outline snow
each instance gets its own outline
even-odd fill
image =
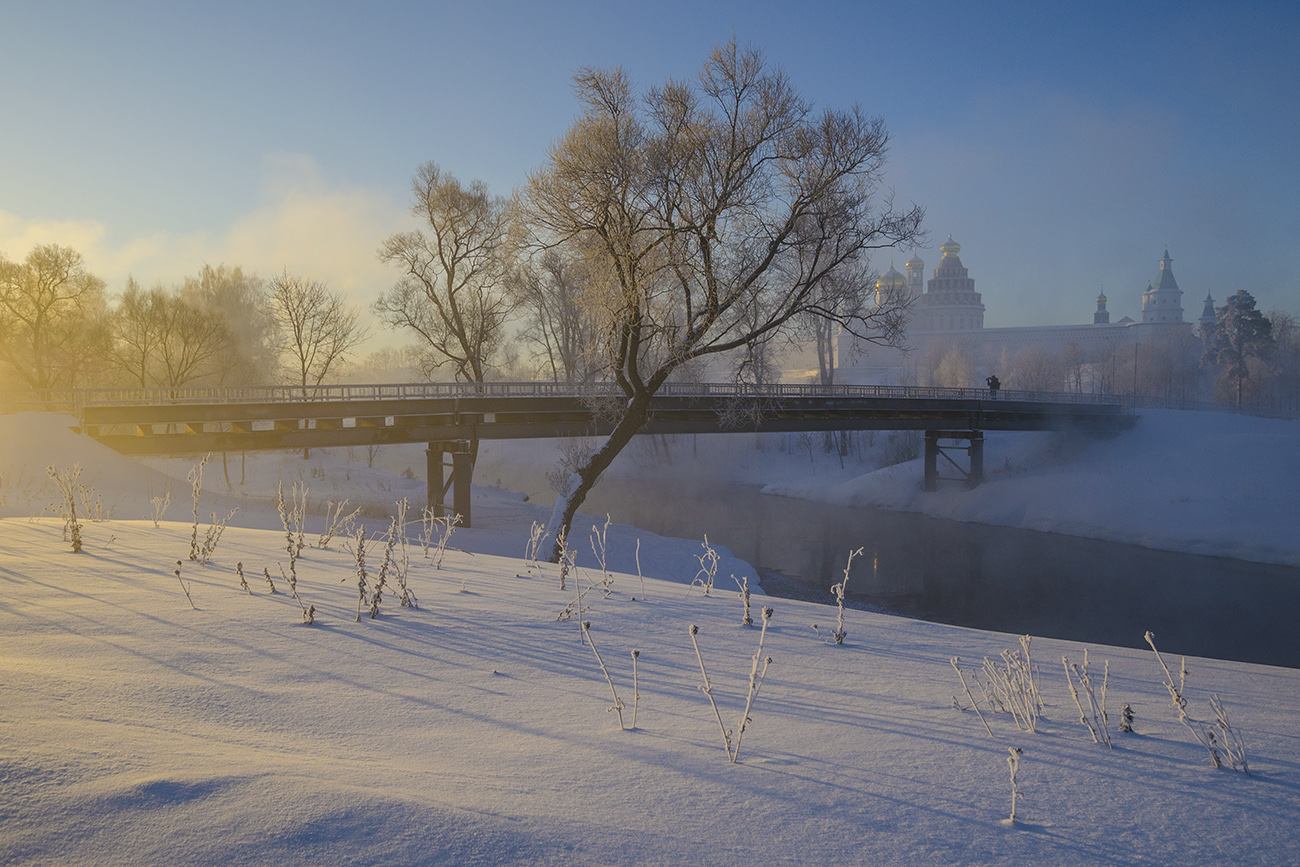
[[[755,595],[754,604],[775,609],[763,652],[775,660],[754,706],[738,762],[728,763],[687,630],[693,623],[725,723],[736,726],[760,630],[741,626],[742,605],[728,581],[747,566],[724,555],[713,595],[692,587],[700,545],[611,526],[612,593],[588,589],[583,615],[632,720],[631,650],[639,650],[637,727],[620,731],[604,677],[575,620],[556,620],[580,588],[600,579],[583,518],[575,524],[579,570],[562,592],[555,567],[522,562],[530,526],[550,510],[504,490],[478,489],[473,530],[456,530],[441,570],[414,545],[409,580],[420,609],[400,608],[390,586],[378,618],[357,620],[355,561],[340,539],[316,548],[324,518],[309,516],[298,592],[318,613],[309,626],[279,577],[286,541],[268,497],[276,480],[308,482],[313,504],[345,497],[363,505],[373,537],[387,528],[384,503],[422,496],[422,484],[338,455],[264,456],[248,464],[250,495],[227,494],[218,458],[207,464],[200,519],[241,506],[207,566],[187,560],[192,524],[186,461],[132,462],[68,432],[66,417],[25,415],[0,420],[0,605],[0,864],[33,864],[955,864],[1294,864],[1300,861],[1300,670],[1189,658],[1190,713],[1205,720],[1217,692],[1248,747],[1251,775],[1211,768],[1204,751],[1177,721],[1150,651],[1092,646],[1093,673],[1109,660],[1111,725],[1125,702],[1136,710],[1136,735],[1113,733],[1113,751],[1092,743],[1068,694],[1060,657],[1081,662],[1083,645],[1039,638],[1032,645],[1046,705],[1038,733],[1021,733],[1006,713],[989,714],[990,738],[973,712],[954,709],[956,655],[966,668],[1017,644],[1016,637],[849,610],[843,647],[819,639],[835,621],[835,607]],[[1145,417],[1126,454],[1122,439],[1070,447],[1014,438],[990,444],[991,465],[1016,467],[975,492],[1006,520],[1083,524],[1071,502],[1010,513],[1015,486],[1062,501],[1095,489],[1084,468],[1110,461],[1105,475],[1123,481],[1119,519],[1187,495],[1186,529],[1157,516],[1139,534],[1176,545],[1215,539],[1215,520],[1282,509],[1294,527],[1293,424],[1211,417],[1194,423]],[[85,550],[74,555],[50,511],[43,466],[79,464],[112,519],[84,524]],[[835,497],[864,496],[881,475],[821,470]],[[1008,747],[1021,747],[1019,821],[1009,827]],[[157,528],[148,502],[170,484],[172,506]],[[1172,433],[1187,438],[1206,425],[1205,434],[1160,464]],[[1287,551],[1287,538],[1259,531],[1249,548]],[[372,580],[382,555],[377,541],[366,552]],[[253,592],[240,589],[234,565],[241,562]],[[259,575],[266,566],[276,579],[274,596]]]

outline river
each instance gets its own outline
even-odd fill
[[[758,487],[729,483],[701,484],[688,489],[676,484],[604,479],[588,497],[582,510],[667,536],[701,539],[705,534],[757,568],[769,595],[832,602],[829,587],[841,579],[849,551],[862,546],[864,555],[855,559],[848,583],[848,601],[858,607],[979,629],[1144,648],[1143,633],[1152,631],[1162,652],[1226,659],[1300,668],[1300,569],[1152,550],[1137,546],[1045,533],[950,521],[868,507],[847,507],[761,494]]]

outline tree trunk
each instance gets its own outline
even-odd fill
[[[643,427],[648,417],[648,405],[653,393],[635,396],[629,403],[628,407],[603,445],[581,466],[572,474],[564,490],[557,497],[546,532],[551,540],[551,549],[548,556],[549,562],[559,562],[561,551],[560,538],[567,538],[573,518],[587,495],[602,474],[622,450]]]

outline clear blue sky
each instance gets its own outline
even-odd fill
[[[1167,244],[1192,320],[1208,290],[1220,301],[1237,288],[1250,289],[1264,307],[1300,311],[1300,3],[876,3],[664,2],[79,3],[8,1],[0,17],[0,252],[20,259],[33,243],[55,240],[77,246],[116,292],[128,273],[145,283],[178,279],[206,262],[240,264],[265,275],[282,268],[322,277],[366,303],[392,279],[373,256],[384,235],[407,225],[408,178],[426,159],[508,195],[574,117],[570,75],[578,66],[623,66],[643,85],[694,75],[712,46],[731,37],[758,46],[817,105],[859,105],[883,117],[893,136],[887,181],[900,199],[924,204],[932,241],[921,253],[932,268],[939,243],[952,233],[985,301],[987,326],[1087,322],[1103,284],[1115,315],[1133,314]]]

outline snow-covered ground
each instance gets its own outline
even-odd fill
[[[241,506],[206,566],[188,560],[193,530],[187,461],[138,464],[71,434],[58,416],[0,418],[0,555],[0,863],[9,864],[1111,864],[1300,863],[1300,670],[1188,659],[1188,711],[1209,721],[1209,697],[1219,694],[1248,751],[1251,775],[1214,768],[1172,709],[1152,652],[1091,647],[1093,675],[1108,661],[1111,750],[1092,742],[1067,687],[1060,657],[1082,663],[1083,645],[1039,638],[1031,643],[1045,707],[1035,734],[979,699],[991,736],[968,705],[950,658],[968,669],[1017,645],[1014,637],[849,610],[842,647],[824,640],[837,621],[831,606],[756,596],[753,609],[774,608],[761,656],[774,660],[754,702],[736,763],[729,763],[689,632],[693,624],[723,722],[736,736],[761,630],[740,625],[742,605],[728,576],[753,573],[724,557],[712,596],[692,587],[700,545],[610,527],[612,591],[586,590],[582,615],[625,709],[621,731],[606,678],[576,619],[557,619],[581,589],[603,578],[583,532],[578,570],[561,590],[557,567],[522,562],[530,525],[548,510],[503,490],[480,489],[473,530],[455,532],[441,569],[414,544],[407,579],[420,608],[399,607],[392,566],[378,618],[358,617],[357,561],[339,538],[317,548],[324,517],[311,514],[297,571],[302,602],[316,608],[309,626],[279,573],[288,558],[278,516],[265,497],[278,477],[309,484],[313,503],[346,498],[366,508],[368,581],[379,573],[390,501],[422,497],[422,483],[338,454],[250,459],[241,496],[235,458],[206,465],[198,539],[216,514]],[[72,553],[44,485],[44,466],[78,464],[105,521],[85,523],[83,552]],[[1122,438],[1072,454],[1048,444],[1009,447],[1010,471],[983,490],[1017,483],[1095,461]],[[1268,458],[1275,473],[1287,473],[1279,446],[1291,426],[1224,450],[1239,469]],[[1295,521],[1293,473],[1261,494]],[[1020,747],[1018,822],[1006,824],[1012,792],[1005,758]],[[1136,713],[1135,734],[1116,732],[1117,711],[1127,703]],[[172,504],[156,528],[150,500],[170,490]],[[1137,480],[1124,496],[1151,497]],[[823,480],[854,472],[822,466]],[[1140,435],[1161,438],[1146,418]],[[672,472],[691,471],[679,453]]]

